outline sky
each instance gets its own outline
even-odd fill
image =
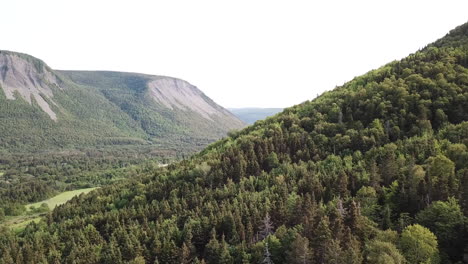
[[[314,98],[321,93],[391,61],[401,59],[443,36],[455,27],[468,21],[468,1],[464,0],[351,1],[247,0],[226,1],[222,0],[113,1],[101,0],[0,0],[1,49],[27,53],[43,60],[54,69],[71,70],[106,70],[136,72],[181,78],[195,85],[216,102],[225,107],[288,107]]]

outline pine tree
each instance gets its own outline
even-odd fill
[[[369,174],[370,180],[370,185],[376,190],[380,190],[381,178],[376,161],[374,160],[375,161],[371,161],[370,172],[370,176]]]
[[[222,264],[230,264],[234,262],[233,258],[230,253],[228,246],[228,245],[225,240],[224,235],[222,238],[221,246],[219,254],[219,259],[217,263]]]
[[[331,239],[327,245],[326,250],[325,248],[325,253],[323,261],[325,261],[323,263],[331,264],[338,263],[343,263],[343,250],[340,245],[339,241],[336,239]]]
[[[382,213],[382,229],[384,230],[388,229],[392,227],[391,214],[391,210],[389,204],[385,205],[383,210]]]
[[[114,236],[112,236],[109,242],[105,244],[101,254],[101,262],[106,263],[122,263],[122,257],[121,252],[118,246]]]
[[[182,248],[180,250],[180,263],[182,264],[191,263],[192,259],[191,254],[191,249],[187,246],[185,242],[182,244]]]
[[[10,254],[9,250],[5,250],[7,251],[3,251],[3,253],[0,259],[0,264],[3,264],[14,263],[14,261],[11,255]]]
[[[462,207],[464,215],[467,217],[468,217],[468,169],[465,169],[462,180],[461,184],[461,188],[462,194],[460,203]]]
[[[340,196],[345,198],[349,195],[348,182],[348,177],[344,171],[340,172],[338,180],[338,191]]]
[[[309,240],[306,238],[298,234],[295,239],[292,243],[291,245],[291,249],[287,254],[287,263],[296,264],[308,264],[312,262],[312,258],[313,256],[312,252],[309,247]]]
[[[360,209],[358,204],[353,200],[352,199],[351,205],[348,212],[347,223],[353,233],[359,232],[358,231],[360,227],[360,217],[361,217],[360,213]]]
[[[220,254],[221,246],[217,238],[216,237],[216,233],[214,229],[213,229],[212,233],[212,237],[208,243],[205,248],[205,255],[204,260],[205,258],[206,262],[211,264],[218,263]]]
[[[329,219],[327,216],[323,216],[325,217],[322,217],[315,231],[313,243],[313,247],[315,250],[315,258],[316,262],[320,263],[324,263],[324,262],[326,258],[327,251],[330,246],[330,245],[332,238],[332,233],[329,227],[330,225]]]

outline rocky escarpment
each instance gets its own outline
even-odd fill
[[[18,99],[15,96],[19,96],[30,104],[34,101],[39,105],[41,109],[49,115],[51,119],[56,120],[57,118],[56,113],[51,109],[51,104],[55,104],[53,97],[53,89],[60,87],[58,83],[57,77],[49,67],[48,67],[41,61],[24,54],[10,52],[4,51],[0,51],[0,84],[7,99],[12,100]]]
[[[154,119],[144,121],[145,126],[158,127],[159,132],[165,129],[164,124],[168,121],[178,124],[180,130],[187,131],[186,127],[206,127],[202,130],[208,129],[213,133],[220,135],[230,130],[240,128],[246,125],[230,112],[217,104],[195,86],[184,80],[172,77],[142,74],[138,73],[103,71],[57,71],[62,75],[77,84],[87,86],[99,91],[106,96],[109,100],[118,105],[123,110],[130,114],[135,119],[140,121],[141,115],[135,115],[135,113],[145,112],[150,109],[154,109],[158,114],[159,121],[153,123]],[[145,106],[145,110],[141,109],[142,104]]]
[[[227,116],[231,115],[228,111],[218,106],[201,92],[198,88],[183,80],[167,77],[156,77],[148,82],[148,88],[153,99],[157,102],[171,109],[178,108],[184,110],[188,110],[193,111],[210,120],[212,120],[212,116]]]

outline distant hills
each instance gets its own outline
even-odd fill
[[[13,151],[25,151],[51,149],[65,149],[85,147],[149,146],[157,148],[179,150],[190,152],[198,150],[209,143],[226,135],[229,130],[242,128],[245,124],[228,111],[214,102],[195,86],[183,80],[169,77],[134,73],[95,71],[64,71],[54,70],[41,60],[26,54],[0,50],[0,139],[0,150]]]
[[[265,119],[267,117],[272,116],[282,111],[284,109],[282,108],[228,108],[229,112],[230,111],[239,118],[239,119],[248,124],[252,124],[256,121]]]

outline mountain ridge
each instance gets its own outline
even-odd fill
[[[138,145],[150,143],[160,147],[176,149],[177,144],[192,151],[208,143],[225,135],[229,130],[242,128],[244,124],[229,112],[217,104],[196,87],[181,79],[164,76],[110,71],[67,71],[53,70],[41,60],[26,54],[0,50],[0,99],[4,102],[0,106],[0,118],[6,125],[0,131],[3,138],[0,142],[0,148],[9,149],[73,148],[79,146],[134,144]],[[65,131],[72,132],[74,138],[66,138]],[[22,145],[17,147],[14,139],[17,135]],[[14,123],[13,116],[21,124]],[[57,138],[51,140],[46,134]],[[45,119],[46,115],[55,123]],[[26,138],[37,138],[32,141]]]

